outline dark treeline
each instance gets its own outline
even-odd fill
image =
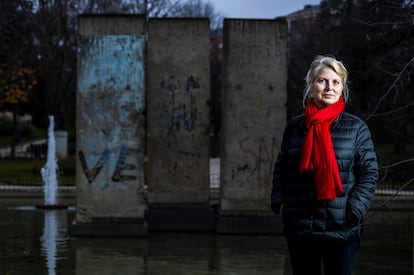
[[[380,162],[384,166],[397,161],[406,160],[412,166],[414,147],[414,84],[412,80],[414,65],[414,1],[404,0],[326,0],[321,2],[319,12],[314,16],[292,22],[290,28],[288,82],[288,109],[290,117],[302,111],[302,94],[304,86],[304,77],[310,61],[318,54],[331,54],[344,62],[349,71],[351,101],[347,108],[367,121],[373,133],[373,137],[378,149]],[[12,110],[17,113],[30,113],[33,117],[33,124],[47,129],[47,115],[55,115],[58,128],[64,128],[70,132],[75,132],[76,66],[77,34],[77,15],[84,13],[127,13],[131,14],[146,13],[151,17],[162,17],[185,16],[210,17],[212,32],[221,27],[222,17],[210,2],[198,0],[181,1],[175,0],[57,0],[53,1],[19,0],[0,0],[0,80],[11,74],[6,74],[7,70],[32,69],[35,73],[36,85],[28,90],[28,101],[12,101],[6,96],[5,85],[0,87],[0,110]],[[402,174],[396,173],[406,180],[414,177],[411,171]],[[221,79],[220,70],[214,69],[212,80]],[[219,83],[212,83],[212,87],[220,87]],[[213,90],[212,95],[219,96],[219,92]],[[219,98],[213,98],[211,102],[219,102]]]

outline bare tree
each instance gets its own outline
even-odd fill
[[[210,19],[210,28],[213,30],[223,27],[222,26],[223,15],[217,11],[211,1],[193,0],[189,0],[182,4],[177,8],[173,14],[173,16],[190,17],[206,17]]]

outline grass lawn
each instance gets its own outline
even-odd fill
[[[18,185],[39,186],[43,185],[42,179],[40,173],[40,169],[46,165],[46,159],[0,159],[0,183],[14,185]],[[66,158],[68,159],[58,161],[59,170],[58,179],[58,184],[62,186],[75,186],[75,159],[71,158]]]

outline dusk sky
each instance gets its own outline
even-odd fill
[[[221,13],[224,17],[231,18],[249,18],[272,19],[279,16],[283,16],[288,14],[302,9],[306,4],[315,5],[320,4],[320,0],[252,0],[210,0],[214,5],[217,11]]]

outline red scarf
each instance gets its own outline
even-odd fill
[[[338,195],[343,194],[343,189],[341,180],[330,133],[330,126],[344,109],[345,106],[342,97],[336,103],[321,109],[318,108],[312,99],[305,109],[305,122],[308,132],[304,140],[299,169],[301,172],[308,171],[313,171],[315,176],[316,190],[316,198],[319,200],[333,200]]]

